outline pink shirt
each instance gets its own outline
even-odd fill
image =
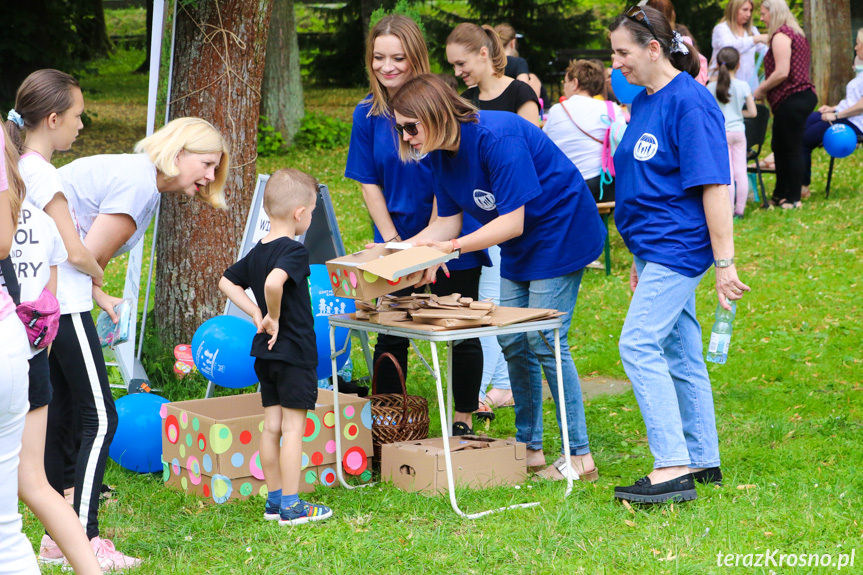
[[[6,172],[5,159],[5,131],[0,127],[0,192],[8,190],[8,184]],[[0,290],[0,320],[5,319],[16,307],[11,297],[7,294],[5,290]]]

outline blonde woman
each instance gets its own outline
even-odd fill
[[[405,83],[418,75],[429,72],[428,52],[421,32],[414,21],[403,15],[387,15],[371,28],[366,43],[366,65],[370,83],[369,94],[355,108],[345,176],[360,183],[364,200],[374,224],[374,237],[376,242],[408,240],[427,226],[434,212],[434,180],[426,162],[403,164],[398,158],[398,142],[393,132],[393,119],[389,103]],[[464,341],[454,348],[453,359],[455,371],[459,376],[454,386],[455,413],[452,433],[457,436],[472,432],[472,413],[478,409],[479,390],[483,367],[482,349],[477,339]],[[456,292],[477,299],[481,266],[489,265],[488,255],[481,251],[451,263],[448,274],[441,273],[433,287],[434,293],[444,295]],[[391,353],[401,366],[403,373],[407,374],[409,341],[405,338],[380,334],[374,352],[375,360],[385,353]],[[401,392],[401,384],[394,366],[383,361],[376,374],[379,394]],[[467,232],[479,228],[478,221],[466,219],[463,226]],[[414,290],[407,288],[404,293],[409,294]]]
[[[757,101],[766,97],[773,113],[772,146],[775,159],[776,179],[771,205],[789,209],[802,207],[801,196],[804,167],[801,161],[802,143],[806,119],[815,107],[817,98],[809,73],[811,53],[809,44],[802,29],[791,12],[784,0],[764,0],[760,10],[762,20],[768,27],[769,49],[765,58],[765,79],[752,94]]]
[[[98,278],[113,256],[129,251],[145,233],[162,193],[180,193],[198,198],[216,207],[224,207],[223,189],[229,167],[228,150],[224,139],[210,123],[198,118],[177,118],[136,146],[136,154],[95,156],[79,159],[55,171],[49,161],[55,149],[68,149],[77,135],[84,101],[75,99],[69,110],[49,111],[45,108],[26,104],[50,99],[22,98],[20,89],[13,121],[19,129],[24,129],[22,175],[31,184],[28,200],[53,217],[70,255],[82,240],[87,255],[96,263]],[[98,503],[109,448],[118,421],[91,312],[94,300],[116,320],[113,308],[120,300],[101,291],[96,272],[85,273],[73,264],[60,264],[57,294],[61,310],[60,327],[49,358],[50,378],[53,396],[49,405],[45,449],[46,474],[52,487],[61,494],[65,486],[63,478],[66,458],[75,458],[74,507],[102,569],[122,569],[138,565],[140,560],[118,552],[111,541],[99,536]],[[64,554],[49,538],[43,542],[39,557],[48,562],[64,563]],[[80,420],[81,436],[74,441],[76,453],[67,453],[68,437],[75,437],[76,419]],[[71,239],[63,234],[64,229],[74,230]],[[69,208],[56,210],[56,203]]]
[[[454,68],[454,73],[469,87],[461,94],[481,110],[503,111],[516,113],[534,124],[539,126],[540,114],[540,107],[535,90],[523,82],[504,75],[507,59],[501,39],[489,25],[481,27],[470,23],[463,23],[458,25],[448,37],[446,45],[447,60]]]
[[[755,64],[756,54],[764,54],[767,49],[768,34],[759,33],[757,28],[752,24],[752,16],[754,9],[753,0],[729,0],[726,6],[723,18],[714,28],[712,34],[712,56],[709,70],[711,75],[715,75],[717,71],[717,55],[723,47],[734,47],[740,55],[740,62],[736,77],[748,83],[753,91],[758,85],[758,76]]]

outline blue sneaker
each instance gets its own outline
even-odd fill
[[[280,519],[280,505],[278,504],[272,505],[268,500],[265,505],[264,520],[271,521]]]
[[[318,521],[327,519],[332,516],[333,512],[330,508],[324,505],[311,504],[302,500],[289,509],[280,509],[280,516],[279,525],[298,525],[307,523],[311,521]]]

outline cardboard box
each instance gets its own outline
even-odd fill
[[[519,484],[527,478],[526,445],[511,439],[498,439],[476,436],[449,437],[454,479],[457,487],[483,488],[507,484]],[[411,492],[418,491],[432,493],[445,491],[448,487],[442,437],[423,440],[382,445],[381,457],[381,475],[383,480],[391,481],[398,488]]]
[[[167,485],[202,496],[216,503],[222,503],[233,498],[244,499],[267,491],[258,451],[263,424],[263,410],[260,393],[166,403],[162,427],[163,465],[163,479]],[[319,389],[316,409],[308,412],[304,437],[300,491],[311,492],[315,485],[336,486],[335,422],[332,391]],[[345,475],[357,475],[367,481],[371,478],[372,435],[371,403],[366,399],[340,393],[343,460]]]
[[[327,261],[326,264],[335,296],[363,300],[368,300],[412,286],[420,280],[423,270],[454,258],[456,254],[447,254],[429,247],[407,247],[403,244],[386,244]]]

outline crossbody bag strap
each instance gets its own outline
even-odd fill
[[[566,108],[565,103],[561,102],[561,106],[564,110],[572,122],[580,131],[593,140],[602,145],[603,141],[595,137],[584,130],[578,125],[572,117],[569,112]]]
[[[20,305],[20,286],[18,281],[14,263],[10,256],[0,260],[0,271],[2,271],[6,286],[7,291],[16,305]]]

